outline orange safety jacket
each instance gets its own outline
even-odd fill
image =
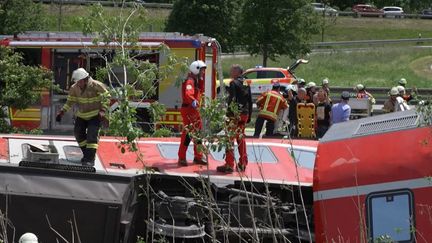
[[[257,104],[260,109],[258,116],[263,117],[269,119],[273,121],[277,121],[278,113],[280,110],[288,108],[288,106],[287,102],[283,96],[278,92],[273,90],[265,92],[257,99]]]

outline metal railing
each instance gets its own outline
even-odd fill
[[[58,4],[79,5],[90,5],[99,3],[103,6],[111,6],[115,7],[123,5],[121,4],[123,3],[116,1],[98,1],[76,0],[33,0],[34,2],[39,3],[49,4],[53,3]],[[134,4],[138,4],[143,6],[147,8],[159,8],[172,9],[173,4],[163,3],[142,3],[131,1],[133,2],[124,2],[125,6],[133,6]]]

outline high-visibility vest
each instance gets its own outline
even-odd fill
[[[262,117],[276,121],[278,114],[279,111],[288,107],[288,105],[286,101],[282,95],[278,92],[273,90],[264,93],[257,99],[257,103],[259,107],[261,107],[260,111],[258,115]]]
[[[81,118],[85,120],[89,120],[93,117],[97,116],[100,110],[106,110],[106,104],[103,104],[103,96],[104,94],[108,95],[109,94],[104,84],[91,78],[90,77],[87,86],[83,92],[80,88],[76,83],[70,88],[69,93],[66,104],[62,107],[65,112],[71,109],[73,105],[78,105],[78,111],[76,115]]]

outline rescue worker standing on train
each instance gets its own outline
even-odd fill
[[[245,127],[248,122],[249,124],[252,113],[252,98],[250,86],[248,84],[241,75],[243,72],[243,68],[237,64],[233,64],[230,71],[231,81],[228,90],[229,93],[227,101],[228,105],[228,113],[227,111],[229,129],[233,132],[234,136],[230,138],[230,147],[226,148],[225,165],[216,167],[218,172],[228,173],[232,173],[235,164],[234,149],[234,139],[238,140],[237,141],[239,154],[240,156],[237,166],[237,171],[244,172],[248,163],[248,156],[247,158]],[[237,106],[238,115],[232,109],[233,105]]]
[[[201,97],[204,91],[204,76],[206,65],[203,61],[198,60],[191,63],[188,75],[186,79],[182,84],[181,88],[182,98],[182,103],[180,112],[182,117],[183,125],[183,130],[181,136],[181,140],[178,152],[178,166],[187,166],[186,153],[191,140],[191,136],[189,132],[196,132],[202,129],[202,123],[199,111],[200,101],[201,103]],[[194,155],[193,164],[207,165],[202,152],[198,149],[199,143],[194,140]]]
[[[74,135],[83,153],[82,164],[88,166],[93,166],[95,161],[96,153],[98,147],[99,131],[101,125],[101,121],[105,118],[105,113],[107,108],[108,102],[104,102],[104,96],[108,98],[108,92],[106,86],[101,82],[92,79],[87,71],[83,68],[79,68],[72,73],[72,82],[76,82],[70,88],[66,103],[56,116],[56,121],[60,122],[65,112],[69,111],[75,104],[79,107],[78,108],[74,125]]]
[[[280,93],[280,84],[277,82],[275,82],[271,91],[264,92],[257,100],[257,105],[260,110],[255,124],[255,128],[254,137],[259,137],[265,120],[267,121],[266,126],[266,131],[265,136],[273,136],[274,126],[276,120],[278,116],[279,111],[283,110],[288,108],[288,104],[284,97]]]

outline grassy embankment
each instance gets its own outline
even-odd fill
[[[325,77],[329,77],[333,86],[352,86],[360,82],[368,86],[381,87],[390,87],[401,77],[407,78],[409,84],[424,88],[431,87],[432,75],[431,67],[432,61],[432,51],[429,47],[416,49],[406,46],[382,46],[364,51],[350,52],[314,53],[307,57],[311,62],[307,65],[300,66],[296,72],[298,76],[310,81],[318,82]],[[375,40],[384,39],[417,38],[420,32],[423,38],[432,37],[432,20],[414,19],[353,18],[349,17],[338,17],[335,23],[326,28],[325,41]],[[62,31],[79,31],[79,27],[75,20],[77,16],[86,16],[89,6],[75,6],[65,5],[63,12],[63,18]],[[162,31],[170,10],[162,9],[148,9],[149,16],[148,31]],[[246,69],[261,64],[261,57],[238,56],[240,57],[224,59],[223,64],[224,74],[226,78],[229,67],[232,63],[241,63]],[[46,30],[55,31],[57,27],[58,8],[47,4],[45,7],[49,21]],[[281,57],[276,62],[270,61],[269,66],[287,67],[292,61],[289,57]],[[114,13],[120,10],[118,8],[106,7],[107,11]],[[320,41],[322,36],[316,35],[312,41]]]

